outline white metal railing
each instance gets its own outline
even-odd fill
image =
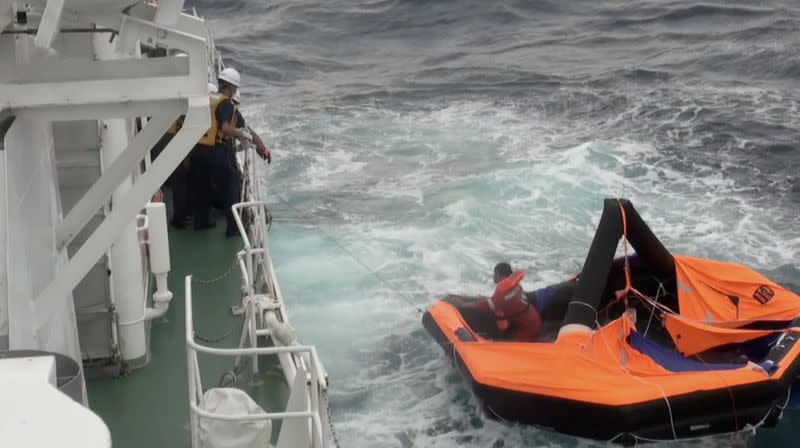
[[[251,282],[255,282],[254,271],[254,264],[258,261],[264,272],[267,273],[266,266],[269,258],[266,252],[266,241],[261,240],[259,245],[262,250],[258,254],[260,255],[258,260],[254,260],[254,248],[251,243],[250,236],[244,226],[241,213],[246,208],[254,209],[254,228],[260,227],[265,221],[262,217],[266,215],[266,207],[264,203],[260,201],[254,201],[252,202],[242,202],[235,204],[231,207],[234,218],[244,244],[246,272]]]
[[[267,238],[265,218],[267,214],[266,204],[262,201],[241,202],[232,206],[233,215],[244,244],[244,249],[239,253],[240,265],[244,288],[246,295],[243,299],[241,307],[246,314],[252,345],[256,346],[255,342],[257,333],[264,330],[264,309],[260,308],[261,303],[256,303],[253,298],[257,292],[254,287],[256,268],[260,269],[264,277],[268,295],[274,304],[274,310],[280,313],[279,321],[285,321],[287,314],[271,260]],[[255,231],[261,228],[260,247],[254,247],[242,220],[242,211],[247,208],[254,209],[254,225],[250,227]],[[281,358],[287,377],[294,377],[294,363]],[[327,387],[327,374],[321,364],[317,363],[315,367],[324,387]],[[302,357],[296,361],[308,368],[307,361]],[[253,366],[253,371],[257,373],[257,366]],[[245,260],[242,263],[242,254]],[[241,340],[244,341],[244,333]]]
[[[187,377],[190,406],[190,426],[193,448],[200,448],[198,432],[199,428],[199,417],[216,420],[245,422],[250,421],[265,421],[299,419],[307,419],[310,426],[311,447],[327,447],[328,441],[324,434],[322,420],[320,416],[321,410],[326,408],[320,402],[325,399],[321,394],[317,365],[321,365],[315,347],[298,345],[285,347],[231,348],[215,348],[202,345],[195,341],[194,336],[192,310],[192,278],[188,275],[185,279],[186,305]],[[291,394],[302,393],[308,396],[305,409],[288,409],[282,412],[234,415],[220,414],[204,410],[203,391],[197,354],[198,352],[214,356],[236,357],[241,356],[265,356],[285,354],[306,354],[310,360],[310,381],[294,382],[293,388],[301,386],[305,391],[292,390]],[[290,439],[287,446],[295,446]],[[285,424],[281,431],[285,430]],[[283,439],[279,436],[279,442]]]
[[[268,239],[269,211],[265,203],[261,200],[264,190],[260,184],[262,180],[259,170],[261,163],[254,145],[250,144],[244,147],[237,158],[243,174],[241,200],[232,210],[244,247],[238,255],[244,259],[240,263],[245,294],[256,294],[252,300],[245,296],[240,308],[244,312],[249,312],[247,329],[252,341],[258,336],[269,336],[274,345],[300,345],[293,333],[293,329],[289,326],[287,312],[271,258]],[[321,362],[312,364],[307,355],[291,355],[287,353],[278,356],[286,378],[290,381],[294,378],[298,369],[309,370],[317,370],[317,377],[323,391],[327,391],[328,383],[328,375]],[[244,212],[250,210],[253,220],[250,226],[245,226],[243,219]],[[322,414],[324,426],[328,427],[329,414],[326,408]],[[246,337],[244,328],[240,345],[243,345]]]
[[[198,448],[198,417],[230,421],[257,421],[283,419],[309,419],[306,431],[296,425],[284,433],[284,429],[293,425],[283,425],[277,446],[296,446],[286,438],[296,438],[297,431],[304,432],[311,447],[325,447],[328,443],[329,417],[327,403],[327,374],[313,346],[304,346],[295,339],[293,330],[288,324],[287,315],[270,255],[267,234],[268,209],[262,200],[258,181],[258,164],[254,147],[248,144],[239,158],[243,174],[242,201],[231,208],[244,248],[237,253],[237,263],[241,272],[243,298],[240,306],[234,308],[234,314],[244,313],[244,322],[237,348],[214,348],[201,345],[194,340],[191,314],[191,276],[186,279],[187,358],[193,447]],[[211,413],[203,409],[203,392],[196,352],[205,353],[209,355],[234,357],[234,382],[243,358],[251,358],[250,369],[255,385],[260,384],[258,373],[258,356],[275,356],[279,359],[286,380],[292,387],[288,407],[284,412],[234,416]],[[270,347],[259,346],[259,336],[269,337],[273,343]],[[246,210],[251,213],[252,221],[246,225],[242,217]],[[297,403],[306,403],[304,408]]]
[[[258,347],[257,342],[257,336],[273,336],[271,330],[267,324],[267,313],[279,312],[281,316],[275,315],[279,322],[284,323],[286,314],[284,304],[280,296],[272,294],[256,296],[253,292],[253,285],[250,280],[244,259],[246,253],[243,249],[237,253],[238,262],[241,273],[243,286],[245,285],[246,294],[243,298],[241,308],[245,316],[245,321],[240,338],[239,346],[243,348],[248,337],[252,348]],[[296,365],[300,365],[307,370],[313,369],[317,370],[318,379],[323,390],[327,390],[328,382],[328,374],[321,362],[312,363],[304,356],[294,358],[288,353],[279,356],[286,377],[290,382],[295,375]],[[268,256],[268,251],[264,248],[251,248],[251,255]],[[277,287],[274,271],[270,263],[269,281]],[[254,356],[251,368],[254,375],[258,373],[258,366]],[[240,363],[240,357],[237,357],[234,364],[237,368]],[[259,297],[268,298],[268,302],[256,299]],[[278,344],[277,340],[273,339],[273,343]]]
[[[245,144],[245,150],[243,154],[242,167],[242,172],[247,174],[245,175],[243,180],[247,182],[247,188],[242,188],[242,193],[241,202],[261,201],[261,190],[257,184],[261,179],[259,171],[259,165],[257,162],[256,147],[252,144]]]

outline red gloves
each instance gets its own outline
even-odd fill
[[[261,145],[259,145],[258,149],[257,147],[257,152],[262,159],[266,159],[268,162],[268,164],[271,164],[271,155],[269,151],[265,146]]]

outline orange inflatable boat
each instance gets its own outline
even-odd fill
[[[627,200],[606,199],[602,217],[581,273],[568,281],[525,294],[541,315],[543,330],[536,341],[516,342],[504,340],[495,315],[469,303],[486,298],[450,296],[434,303],[423,316],[423,324],[455,364],[489,416],[512,422],[534,425],[577,436],[629,444],[644,440],[670,440],[741,431],[777,423],[800,371],[800,297],[749,268],[736,264],[669,254]],[[614,258],[621,236],[626,247],[624,258]],[[627,243],[636,251],[628,257]]]

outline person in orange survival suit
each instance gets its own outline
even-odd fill
[[[496,286],[494,293],[491,298],[466,302],[460,300],[458,305],[471,307],[480,311],[493,313],[496,320],[497,329],[502,339],[523,342],[534,342],[538,337],[541,330],[541,318],[538,311],[527,300],[520,282],[524,276],[524,272],[520,271],[513,272],[509,263],[502,262],[495,266],[493,279]]]

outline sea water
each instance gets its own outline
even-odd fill
[[[594,446],[600,444],[488,419],[439,347],[421,327],[419,311],[446,293],[490,294],[493,264],[503,260],[528,273],[522,285],[531,290],[580,272],[606,197],[627,197],[671,252],[744,263],[794,290],[800,291],[800,170],[798,99],[800,64],[800,3],[791,0],[718,2],[680,0],[528,1],[250,0],[222,1],[190,1],[210,22],[227,64],[243,72],[243,114],[273,152],[273,164],[263,166],[274,222],[270,233],[274,260],[290,316],[302,340],[317,346],[331,379],[330,400],[337,437],[343,446],[386,447],[434,446],[439,447]],[[750,446],[797,443],[790,426],[798,417],[789,412],[778,429],[762,431]],[[730,438],[702,440],[689,446],[730,445]]]

